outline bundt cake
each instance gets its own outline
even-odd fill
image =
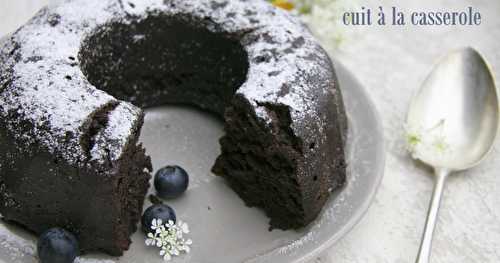
[[[303,227],[316,218],[331,192],[345,182],[344,145],[347,123],[341,95],[330,59],[304,26],[294,17],[262,0],[72,0],[42,9],[26,24],[5,39],[0,45],[0,178],[0,212],[5,220],[15,222],[37,233],[55,226],[67,228],[76,235],[84,252],[98,250],[119,256],[130,244],[129,236],[136,228],[150,176],[151,163],[138,139],[143,121],[143,108],[170,103],[190,104],[219,115],[225,122],[225,135],[221,140],[221,153],[212,169],[214,173],[223,177],[247,205],[261,207],[271,219],[271,228],[289,229]]]

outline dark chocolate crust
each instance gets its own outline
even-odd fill
[[[5,219],[17,222],[36,232],[55,226],[66,227],[77,235],[84,251],[99,250],[118,256],[129,244],[128,236],[134,231],[148,185],[150,161],[137,141],[143,118],[142,108],[171,103],[190,104],[215,113],[225,120],[226,135],[221,139],[221,153],[212,170],[224,178],[248,205],[261,207],[271,219],[271,227],[285,229],[303,227],[316,218],[331,192],[345,183],[344,145],[347,123],[341,95],[330,59],[305,27],[296,18],[264,1],[224,0],[74,0],[42,10],[24,26],[14,33],[0,45],[0,145],[7,150],[0,154],[0,211]]]
[[[2,165],[0,181],[0,210],[4,219],[21,225],[38,234],[52,227],[63,227],[77,236],[83,253],[87,251],[102,251],[112,255],[121,255],[123,250],[127,249],[130,243],[129,235],[135,231],[137,222],[140,218],[145,194],[149,186],[151,162],[144,149],[137,141],[139,128],[142,124],[142,114],[137,114],[129,143],[118,160],[112,160],[108,155],[108,160],[103,162],[87,159],[75,165],[66,161],[61,153],[52,153],[36,140],[25,141],[17,136],[18,131],[29,135],[34,127],[30,122],[23,122],[15,133],[8,129],[0,129],[0,144],[2,148],[0,159]],[[106,125],[107,118],[97,112],[91,128],[97,131]],[[0,127],[9,127],[4,121]],[[14,112],[12,118],[19,118]]]

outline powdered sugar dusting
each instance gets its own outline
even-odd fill
[[[73,163],[85,157],[79,144],[86,123],[93,113],[113,101],[112,97],[100,91],[88,82],[78,66],[78,52],[83,39],[97,28],[112,20],[128,23],[134,19],[143,19],[152,13],[179,14],[189,14],[194,17],[211,20],[221,28],[210,28],[240,35],[251,62],[247,82],[237,91],[246,97],[257,110],[257,116],[267,123],[271,122],[260,104],[265,103],[288,105],[293,119],[292,127],[298,129],[304,126],[300,123],[307,117],[320,123],[317,106],[311,95],[328,89],[311,83],[307,79],[311,77],[321,75],[329,75],[328,58],[304,26],[296,19],[284,11],[276,9],[264,1],[222,0],[132,0],[125,1],[113,0],[68,0],[59,5],[44,9],[33,19],[13,36],[12,40],[19,44],[20,48],[16,51],[21,61],[15,61],[10,87],[1,94],[0,101],[4,106],[0,112],[4,117],[11,111],[17,111],[21,119],[40,125],[45,123],[49,129],[42,131],[35,127],[33,134],[19,136],[32,137],[42,142],[52,151],[59,147],[73,149],[63,156]],[[74,134],[71,140],[65,142],[68,134]]]
[[[107,160],[108,156],[113,161],[117,160],[121,157],[121,153],[123,153],[130,136],[134,134],[130,132],[139,129],[139,117],[141,113],[139,109],[128,103],[122,102],[109,114],[106,128],[96,135],[96,142],[90,152],[92,160]]]
[[[314,237],[313,232],[308,232],[305,236],[290,243],[290,244],[279,249],[279,254],[287,254],[292,252],[295,251],[306,243],[308,243],[314,240]]]
[[[292,117],[296,122],[301,122],[306,116],[320,121],[312,94],[321,89],[325,92],[332,87],[320,87],[316,84],[311,84],[308,78],[321,75],[331,75],[328,56],[319,46],[308,30],[297,19],[287,12],[273,7],[264,1],[222,0],[172,0],[168,1],[154,0],[147,1],[135,0],[123,1],[123,8],[128,15],[141,16],[148,12],[160,12],[168,14],[187,14],[204,19],[208,18],[222,28],[213,30],[222,30],[229,33],[243,34],[242,40],[250,62],[247,81],[241,86],[237,92],[244,95],[253,105],[257,109],[261,108],[258,104],[265,103],[281,104],[289,106]],[[268,124],[270,119],[264,114],[265,110],[261,109],[255,113]]]
[[[31,238],[27,238],[26,239],[27,235],[17,231],[15,227],[11,229],[1,224],[0,229],[0,246],[2,249],[2,255],[10,259],[10,262],[35,262],[34,257],[36,250],[36,245]]]
[[[76,21],[67,18],[76,16],[65,15],[65,12],[78,13],[62,5],[54,10],[43,9],[27,24],[13,35],[11,41],[18,43],[19,49],[13,51],[17,54],[6,59],[17,60],[13,64],[11,82],[0,95],[1,110],[0,115],[6,119],[14,134],[32,143],[36,141],[42,144],[51,152],[66,153],[61,156],[71,163],[77,163],[86,158],[80,143],[85,131],[85,127],[93,113],[111,102],[114,98],[97,89],[90,84],[75,63],[84,29],[84,25],[76,25]],[[29,132],[19,130],[19,123],[24,121],[30,122],[34,126]],[[10,114],[17,118],[6,117]]]

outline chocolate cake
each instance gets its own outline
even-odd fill
[[[18,223],[37,233],[54,226],[67,228],[77,236],[84,251],[100,250],[113,255],[120,255],[129,245],[129,235],[135,230],[150,176],[151,163],[138,139],[143,120],[143,108],[170,103],[189,104],[214,113],[224,119],[226,135],[221,140],[221,153],[213,168],[214,173],[225,178],[228,183],[248,205],[262,208],[271,219],[271,227],[285,229],[303,227],[316,218],[331,192],[345,182],[344,144],[347,125],[342,99],[331,61],[304,25],[291,15],[261,0],[74,0],[43,9],[30,21],[7,38],[0,46],[0,184],[0,212],[4,219]]]

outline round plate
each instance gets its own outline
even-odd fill
[[[194,241],[191,253],[175,258],[172,262],[208,263],[263,262],[282,263],[303,262],[313,258],[344,236],[363,216],[373,199],[383,176],[384,162],[384,153],[382,129],[376,110],[358,81],[341,64],[337,63],[337,69],[349,119],[349,133],[347,146],[348,168],[348,182],[346,186],[334,193],[325,206],[319,218],[302,231],[268,231],[268,219],[259,209],[246,207],[243,202],[225,183],[223,179],[213,176],[209,171],[220,151],[218,141],[223,134],[223,122],[216,117],[191,108],[176,106],[167,106],[148,110],[146,116],[141,139],[152,158],[154,170],[169,164],[179,164],[189,172],[191,181],[188,191],[180,198],[166,202],[176,210],[178,219],[188,223],[191,231],[189,237]],[[36,237],[16,227],[0,222],[0,261],[17,263],[36,262]],[[157,248],[144,246],[144,234],[138,230],[132,237],[133,242],[129,250],[120,258],[114,258],[103,255],[89,255],[79,258],[77,262],[136,263],[151,263],[162,262]],[[149,206],[149,200],[144,205]]]

